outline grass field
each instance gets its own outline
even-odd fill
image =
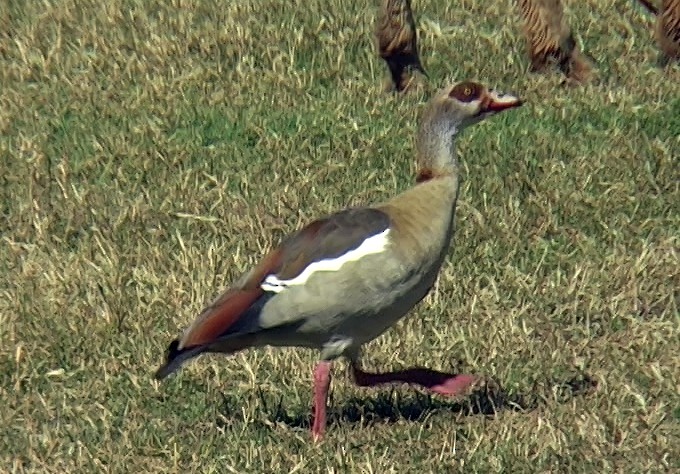
[[[0,382],[0,472],[658,472],[680,469],[680,65],[658,70],[650,17],[631,0],[567,1],[567,13],[579,40],[598,63],[599,83],[580,88],[560,87],[560,74],[529,75],[518,20],[510,0],[412,1],[420,30],[421,57],[431,77],[427,87],[413,95],[393,96],[382,91],[386,72],[372,45],[373,4],[360,1],[281,1],[3,0],[0,10]],[[527,104],[468,130],[458,143],[464,173],[454,242],[435,289],[404,321],[365,348],[364,366],[375,371],[417,365],[486,375],[488,389],[454,402],[403,387],[370,390],[353,387],[341,362],[336,365],[327,438],[317,446],[310,442],[311,371],[317,355],[312,351],[260,349],[228,357],[204,357],[161,385],[151,379],[167,345],[219,291],[289,232],[311,219],[343,207],[384,200],[414,183],[414,136],[420,110],[433,89],[463,79],[475,79],[521,96]]]

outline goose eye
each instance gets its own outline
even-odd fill
[[[470,102],[478,98],[482,87],[475,83],[471,82],[464,82],[457,85],[450,91],[449,96],[463,102]]]

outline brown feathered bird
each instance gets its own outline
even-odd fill
[[[650,0],[639,0],[647,9],[657,17],[655,29],[655,36],[661,52],[659,58],[659,65],[664,66],[672,60],[676,60],[680,59],[680,0],[663,0],[661,10],[659,10]]]
[[[563,73],[572,81],[583,83],[592,78],[592,65],[581,53],[576,43],[574,36],[565,19],[561,0],[516,0],[516,4],[524,23],[523,31],[527,41],[528,52],[531,62],[531,72],[543,71],[550,62],[555,62]]]
[[[386,62],[389,68],[394,89],[400,91],[406,90],[412,79],[411,75],[413,71],[418,71],[427,76],[419,58],[417,46],[417,31],[411,7],[410,0],[380,0],[375,28],[375,34],[379,54]]]

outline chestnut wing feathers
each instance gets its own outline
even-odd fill
[[[372,208],[357,208],[341,211],[321,220],[317,220],[288,238],[281,244],[282,258],[281,267],[275,272],[278,279],[291,279],[301,274],[304,269],[312,263],[323,260],[336,258],[360,246],[366,239],[383,231],[390,226],[390,217],[382,211]]]
[[[166,364],[157,371],[156,378],[163,378],[178,368],[182,362],[199,354],[221,338],[244,335],[258,329],[257,318],[265,303],[276,296],[276,292],[265,291],[262,284],[268,276],[283,280],[294,279],[313,263],[337,258],[359,247],[367,239],[383,232],[390,227],[390,218],[385,212],[372,208],[356,208],[341,211],[313,222],[286,238],[279,247],[273,250],[235,285],[227,290],[202,312],[185,332],[182,338],[172,341],[167,351]]]

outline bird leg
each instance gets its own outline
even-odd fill
[[[657,57],[657,66],[660,68],[664,68],[669,64],[671,59],[670,56],[669,56],[662,52],[660,52]]]
[[[315,441],[317,441],[322,438],[325,430],[326,422],[326,406],[331,377],[330,373],[332,365],[332,361],[320,361],[316,366],[314,370],[313,422],[312,429],[312,435]]]
[[[409,78],[405,67],[400,61],[392,58],[386,61],[390,72],[393,88],[397,92],[402,92],[405,87],[405,81]]]
[[[434,393],[447,396],[453,396],[461,394],[479,379],[475,376],[467,374],[451,374],[425,368],[412,368],[399,371],[384,373],[368,373],[361,370],[357,363],[352,363],[352,370],[355,383],[359,386],[365,387],[372,386],[395,383],[404,383],[418,385]]]
[[[530,72],[535,73],[539,73],[545,71],[548,66],[547,56],[541,54],[537,55],[530,53],[531,57],[531,61]]]

